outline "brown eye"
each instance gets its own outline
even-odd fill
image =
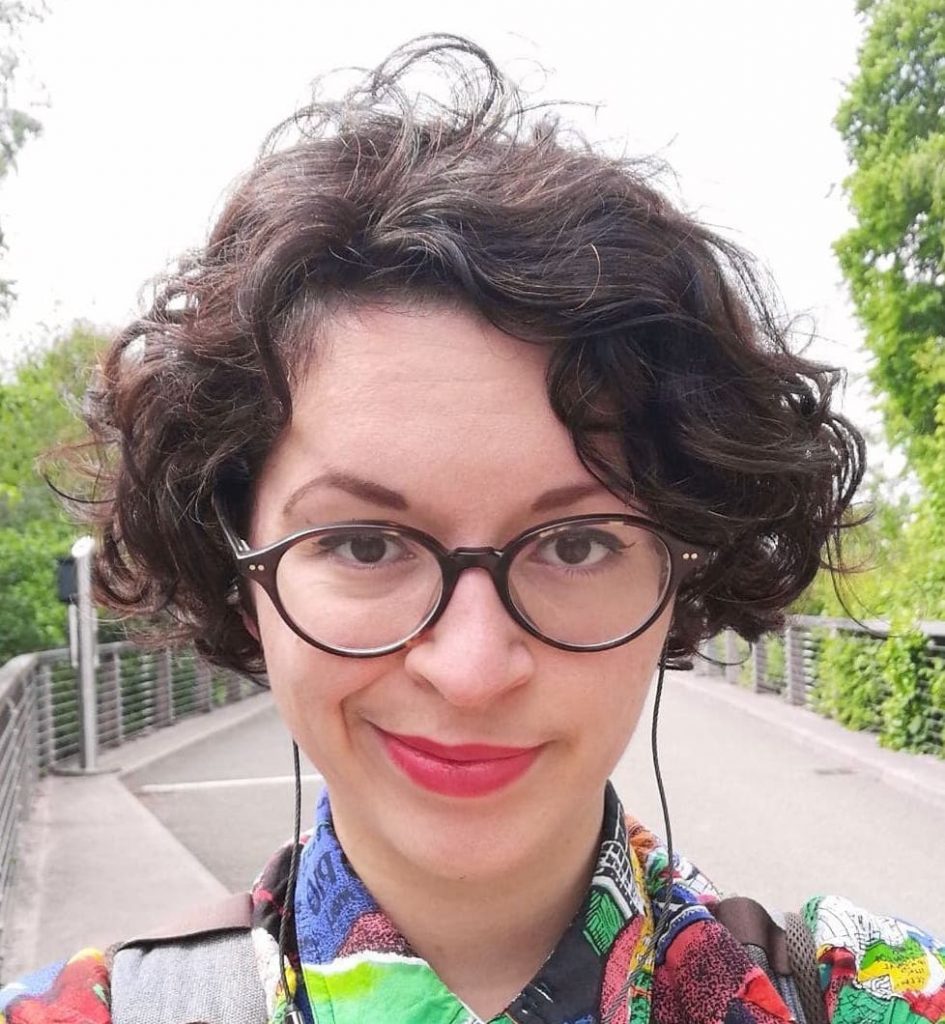
[[[605,562],[609,557],[622,550],[625,546],[617,536],[604,530],[570,529],[549,537],[538,543],[535,553],[537,560],[553,568],[588,568],[595,567]]]
[[[411,552],[402,539],[390,533],[370,531],[359,533],[349,532],[325,536],[319,539],[320,552],[329,556],[338,563],[353,568],[378,568],[400,563],[411,558]]]
[[[353,558],[357,561],[365,563],[376,563],[382,560],[386,553],[386,539],[380,536],[367,536],[355,538],[350,541],[350,551]]]
[[[575,565],[585,561],[591,553],[591,541],[585,536],[560,537],[554,544],[554,552],[558,560],[564,564]]]

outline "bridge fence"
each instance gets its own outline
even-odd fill
[[[31,812],[38,780],[48,772],[74,771],[81,745],[78,673],[66,648],[19,655],[0,667],[0,948],[13,911],[11,904],[21,826]],[[96,703],[99,750],[117,747],[129,740],[189,716],[207,712],[259,692],[259,687],[247,678],[206,664],[191,651],[147,650],[126,641],[99,645],[96,672]]]
[[[856,621],[852,619],[797,615],[790,617],[781,632],[767,634],[752,645],[730,631],[724,631],[707,642],[702,649],[709,671],[733,683],[741,684],[761,693],[777,693],[789,703],[822,712],[817,673],[822,646],[829,637],[843,635],[861,638],[867,651],[882,644],[890,632],[890,624],[881,620]],[[929,691],[923,701],[931,711],[923,719],[923,735],[915,737],[916,746],[941,751],[945,735],[945,710],[935,710],[941,702],[934,700],[931,692],[933,673],[920,674],[920,683]],[[922,621],[916,626],[928,639],[923,655],[929,662],[945,660],[945,621]],[[876,696],[877,706],[890,694],[880,689]]]

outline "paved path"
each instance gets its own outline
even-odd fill
[[[661,720],[661,757],[677,847],[727,890],[749,894],[778,907],[792,908],[817,892],[839,892],[876,910],[894,912],[945,935],[942,845],[945,838],[945,762],[880,751],[871,737],[853,735],[809,713],[696,674],[669,674]],[[6,942],[4,977],[75,950],[141,929],[191,903],[249,885],[269,852],[292,831],[291,748],[266,695],[231,709],[166,730],[108,756],[123,774],[87,779],[50,778],[30,829],[15,927]],[[645,720],[614,776],[626,806],[658,833],[663,829],[649,758],[649,723]],[[305,816],[308,820],[319,784],[310,765],[305,767]]]
[[[872,736],[851,733],[809,711],[786,706],[780,697],[756,695],[724,682],[667,677],[667,698],[661,718],[661,758],[676,846],[726,890],[752,896],[775,907],[790,909],[817,893],[840,893],[872,910],[905,917],[945,937],[945,762],[881,750]],[[654,830],[663,832],[647,745],[640,729],[614,778],[627,806]]]

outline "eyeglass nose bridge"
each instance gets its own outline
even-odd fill
[[[440,550],[435,553],[440,566],[442,582],[440,597],[428,618],[406,646],[412,647],[438,622],[448,607],[456,586],[462,573],[469,569],[481,568],[488,573],[501,603],[514,621],[536,636],[540,636],[515,606],[508,589],[508,579],[507,552],[491,547],[462,547],[451,550]]]
[[[511,605],[507,594],[503,551],[490,547],[462,547],[447,551],[439,551],[438,556],[443,581],[442,590],[436,609],[427,624],[427,628],[437,621],[445,610],[462,573],[469,569],[480,568],[488,573],[503,605],[516,616],[516,611]]]
[[[489,547],[461,547],[451,551],[441,552],[439,559],[444,578],[443,604],[448,599],[461,574],[468,569],[477,568],[483,569],[489,574],[501,595],[502,591],[502,578],[501,571],[503,560],[503,551]]]

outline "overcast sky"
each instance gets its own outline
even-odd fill
[[[0,220],[10,249],[1,271],[16,280],[19,296],[12,318],[0,325],[0,357],[8,358],[78,317],[113,326],[132,314],[140,285],[183,248],[202,241],[227,185],[250,162],[266,130],[305,97],[311,78],[338,65],[372,65],[397,43],[425,31],[466,33],[544,96],[604,103],[597,115],[583,114],[582,126],[594,137],[634,152],[660,155],[677,171],[669,186],[686,207],[754,251],[771,270],[792,313],[810,314],[817,355],[857,371],[866,364],[830,245],[850,222],[840,185],[847,172],[843,148],[831,123],[845,83],[853,73],[861,27],[850,0],[712,0],[591,0],[566,6],[509,0],[469,2],[323,3],[299,0],[161,0],[50,0],[50,14],[26,35],[27,67],[19,97],[40,101],[44,134],[22,151],[17,174],[0,185]],[[860,420],[868,417],[864,388],[853,387],[846,409]]]

